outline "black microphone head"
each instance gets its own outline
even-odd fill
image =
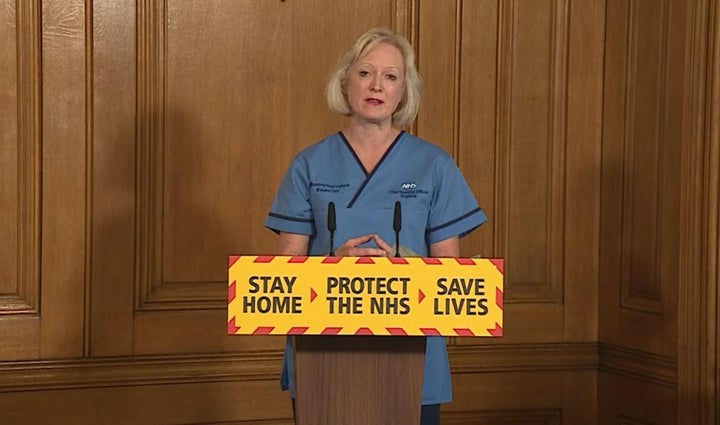
[[[336,229],[336,221],[335,206],[333,202],[329,202],[328,207],[327,220],[327,224],[328,230],[333,233]]]
[[[394,213],[393,228],[396,232],[401,230],[401,219],[402,221],[401,205],[400,201],[396,201],[394,209]]]

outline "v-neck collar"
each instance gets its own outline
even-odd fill
[[[371,172],[368,172],[360,160],[358,156],[346,138],[342,131],[338,132],[345,145],[366,177],[347,206],[347,208],[351,208],[377,170],[381,167],[385,160],[404,134],[406,133],[402,129],[380,159]]]

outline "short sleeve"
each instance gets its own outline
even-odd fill
[[[436,243],[455,236],[463,237],[482,224],[487,220],[485,215],[456,164],[450,156],[444,156],[444,160],[440,161],[435,169],[436,181],[430,210],[427,237],[428,244]]]
[[[280,185],[271,206],[270,211],[264,223],[266,227],[278,233],[283,232],[308,235],[312,236],[315,232],[312,209],[310,202],[308,168],[306,162],[301,156],[297,156],[293,160]]]

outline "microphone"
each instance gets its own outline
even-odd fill
[[[394,211],[393,228],[395,232],[395,242],[396,248],[395,257],[400,257],[399,250],[399,233],[402,227],[401,222],[401,205],[400,201],[396,201],[395,204]]]
[[[329,256],[334,256],[334,233],[336,229],[336,223],[335,206],[333,202],[329,202],[328,206],[327,219],[327,227],[330,234],[329,251]]]

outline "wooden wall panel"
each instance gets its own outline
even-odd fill
[[[496,169],[494,162],[498,142],[497,133],[497,107],[498,103],[497,88],[505,78],[497,71],[497,61],[499,49],[498,16],[501,3],[491,0],[462,2],[460,52],[460,72],[461,84],[459,88],[458,111],[462,121],[457,130],[458,138],[457,162],[489,220],[483,226],[482,231],[475,231],[461,241],[462,254],[467,256],[480,255],[488,257],[493,255],[500,256],[501,252],[496,244],[501,238],[497,206],[502,202],[501,193],[496,193],[495,183]]]
[[[685,37],[671,37],[667,34],[686,35],[686,6],[679,2],[610,1],[608,5],[606,86],[603,150],[603,172],[601,264],[601,319],[600,336],[602,341],[653,353],[675,356],[677,348],[677,294],[680,224],[680,176],[682,136],[682,106],[684,79]]]
[[[601,136],[602,84],[603,3],[591,2],[572,6],[560,0],[537,2],[422,2],[419,11],[419,62],[423,78],[439,85],[426,88],[417,130],[420,136],[438,142],[454,155],[490,220],[463,244],[464,256],[479,253],[505,257],[508,265],[505,284],[506,328],[504,342],[593,340],[597,312],[590,288],[596,288],[597,252],[590,247],[597,245],[599,214],[599,141]],[[566,308],[582,316],[584,320],[570,320]],[[446,27],[447,31],[430,31],[430,22]],[[457,344],[474,344],[482,342],[458,339]]]
[[[43,141],[42,168],[42,301],[41,356],[46,357],[75,357],[83,355],[85,343],[86,279],[88,263],[87,239],[88,166],[87,93],[85,13],[85,2],[78,0],[65,0],[43,4],[42,11],[43,38],[42,53],[43,72],[42,77],[42,137]]]
[[[684,182],[682,173],[685,139],[685,100],[690,93],[686,58],[690,42],[688,19],[691,7],[687,1],[609,1],[607,7],[604,126],[602,149],[603,166],[601,199],[600,282],[600,375],[599,424],[624,423],[670,424],[677,420],[677,359],[681,348],[678,338],[678,309],[688,307],[679,305],[682,223]],[[636,402],[638,392],[645,395]]]
[[[0,408],[3,412],[3,422],[7,424],[38,425],[50,423],[57,425],[94,425],[100,423],[110,425],[204,424],[243,425],[292,425],[292,412],[289,399],[279,399],[272,396],[277,390],[277,380],[255,380],[250,386],[247,382],[218,382],[164,385],[160,387],[151,385],[141,385],[122,387],[69,389],[62,391],[45,391],[33,392],[30,398],[27,393],[19,392],[0,395]]]
[[[600,372],[598,379],[599,405],[598,424],[645,425],[673,425],[683,423],[677,421],[676,400],[677,394],[674,388],[635,378]]]
[[[0,359],[11,360],[38,357],[40,349],[38,341],[40,278],[40,166],[41,162],[39,110],[40,106],[39,11],[33,4],[17,3],[6,5],[0,13],[3,63],[0,67],[1,86],[0,103],[0,127],[1,131],[0,166],[0,233],[2,237],[0,244],[0,335],[5,343],[0,346]]]
[[[93,36],[93,85],[92,207],[91,250],[92,265],[90,275],[92,290],[90,294],[89,351],[91,356],[120,356],[133,354],[133,330],[132,323],[135,287],[135,236],[136,182],[135,178],[136,150],[136,8],[136,0],[94,1],[92,26]]]

